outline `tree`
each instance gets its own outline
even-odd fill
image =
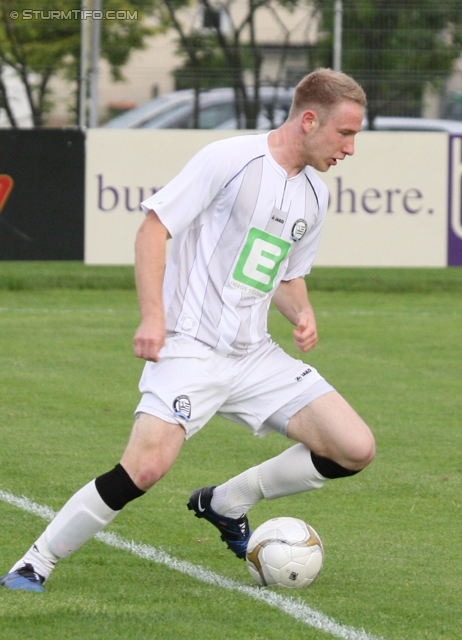
[[[228,0],[217,2],[213,0],[198,0],[195,11],[202,9],[204,18],[200,27],[187,11],[189,0],[157,0],[156,13],[165,28],[173,28],[178,33],[179,53],[185,60],[183,67],[176,72],[180,86],[194,88],[196,97],[195,121],[197,125],[199,96],[202,89],[214,86],[230,86],[234,88],[236,118],[239,126],[252,129],[256,127],[260,104],[260,89],[262,84],[263,44],[257,35],[257,18],[263,10],[270,14],[279,27],[278,41],[282,60],[291,46],[292,30],[284,24],[281,8],[290,14],[298,8],[303,8],[304,21],[316,19],[311,11],[312,3],[307,0],[243,0],[239,2]],[[274,87],[285,83],[281,67],[279,76],[271,80]],[[306,51],[310,48],[305,41]]]
[[[31,109],[34,126],[43,126],[45,116],[51,105],[50,79],[60,73],[78,85],[79,79],[80,32],[80,0],[41,0],[39,11],[35,0],[0,0],[0,73],[3,68],[13,68],[21,80]],[[127,61],[132,50],[143,48],[143,39],[153,31],[143,24],[142,18],[151,8],[152,0],[104,0],[104,12],[111,11],[115,19],[102,20],[101,54],[110,64],[112,74],[115,79],[122,79],[121,69]],[[8,96],[8,89],[0,74],[0,107],[4,108],[12,127],[18,126],[14,106]]]
[[[368,98],[368,122],[371,129],[376,115],[420,116],[424,93],[428,84],[437,87],[450,74],[454,60],[461,54],[462,14],[459,0],[343,0],[342,70],[350,74],[363,86]],[[323,11],[322,26],[326,35],[318,45],[319,63],[332,66],[332,42],[334,1],[328,3],[318,2]]]

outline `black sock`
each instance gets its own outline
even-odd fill
[[[95,479],[95,485],[100,496],[107,506],[116,511],[120,510],[129,502],[141,496],[145,493],[135,485],[128,474],[119,462],[111,471],[100,476]]]
[[[313,464],[319,473],[325,477],[325,478],[332,479],[351,476],[357,474],[360,470],[349,470],[330,459],[323,457],[311,452],[311,456]]]

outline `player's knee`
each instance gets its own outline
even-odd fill
[[[374,438],[370,432],[367,436],[357,440],[351,444],[345,457],[344,464],[347,468],[354,470],[361,470],[371,463],[374,459],[376,450]]]
[[[331,479],[347,477],[354,475],[361,471],[373,460],[375,453],[375,447],[373,439],[366,445],[366,443],[351,446],[348,450],[325,456],[311,452],[311,457],[313,464],[319,473],[326,478]]]
[[[346,447],[345,445],[340,449],[321,451],[311,453],[313,463],[317,470],[326,478],[337,478],[350,476],[356,474],[367,466],[374,459],[375,453],[375,440],[370,432],[364,438],[350,441]]]
[[[131,468],[129,471],[131,478],[136,486],[145,491],[149,489],[165,476],[171,466],[164,464],[162,460],[147,459],[139,461],[135,468]]]

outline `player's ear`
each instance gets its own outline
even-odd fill
[[[301,118],[301,122],[303,129],[307,132],[311,131],[316,124],[318,120],[317,114],[314,110],[310,109],[303,112]]]

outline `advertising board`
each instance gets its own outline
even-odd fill
[[[461,219],[462,139],[440,132],[363,132],[357,136],[356,153],[321,175],[330,192],[330,205],[315,265],[323,266],[438,267],[462,264],[462,223]],[[87,133],[85,223],[85,261],[89,264],[133,264],[136,232],[143,218],[139,203],[168,182],[183,166],[195,152],[212,141],[241,133],[233,131],[114,130],[96,129]]]

